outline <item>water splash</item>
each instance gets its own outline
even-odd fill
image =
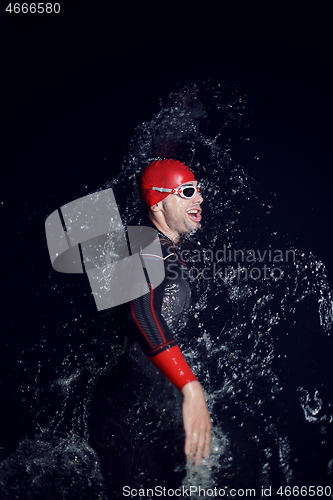
[[[16,451],[0,464],[0,470],[1,482],[0,486],[1,498],[5,500],[11,500],[15,498],[21,498],[35,500],[44,500],[46,496],[51,500],[57,500],[71,498],[77,498],[93,500],[107,500],[106,491],[103,477],[100,472],[99,459],[95,452],[86,441],[74,434],[64,435],[51,434],[47,432],[35,436],[33,439],[27,439],[22,442]]]
[[[199,467],[185,466],[180,396],[155,370],[137,348],[126,339],[123,310],[96,313],[88,285],[51,273],[44,287],[46,299],[53,307],[44,318],[39,341],[19,356],[23,369],[20,390],[35,416],[36,435],[21,443],[16,453],[2,462],[2,490],[6,488],[15,474],[25,474],[22,486],[16,480],[13,487],[21,498],[35,498],[44,490],[49,498],[86,498],[72,495],[68,482],[75,478],[75,488],[93,492],[89,498],[117,498],[116,489],[127,481],[134,487],[161,484],[256,488],[305,480],[306,469],[298,431],[311,434],[316,457],[323,456],[323,465],[317,482],[324,481],[330,457],[327,450],[332,434],[329,424],[332,420],[329,379],[331,343],[330,334],[333,319],[332,298],[324,264],[312,254],[295,248],[285,235],[281,235],[270,220],[272,202],[259,196],[256,182],[233,158],[234,146],[247,141],[246,98],[235,88],[210,82],[200,87],[193,83],[170,95],[155,117],[137,127],[119,175],[102,186],[101,190],[112,187],[125,225],[142,220],[137,181],[144,166],[155,158],[172,157],[190,164],[203,187],[203,230],[183,240],[181,248],[193,273],[193,299],[186,330],[178,339],[183,352],[205,389],[214,427],[212,456]],[[280,262],[262,258],[266,249],[280,250],[284,257]],[[223,249],[238,250],[238,259],[226,260],[219,258]],[[117,251],[106,241],[103,256]],[[53,497],[45,479],[53,477]],[[276,266],[282,273],[272,275],[266,270]],[[248,250],[254,250],[253,258],[242,259]],[[287,260],[285,251],[293,249],[293,259]],[[162,455],[169,457],[167,467]]]

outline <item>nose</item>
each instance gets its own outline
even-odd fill
[[[197,192],[194,197],[194,202],[197,203],[201,204],[203,201],[204,200],[201,194],[199,193],[201,192]]]

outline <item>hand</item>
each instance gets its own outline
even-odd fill
[[[201,463],[202,458],[208,458],[210,453],[211,435],[211,425],[210,416],[208,412],[204,395],[201,385],[198,381],[192,381],[185,385],[181,391],[184,397],[183,402],[183,420],[185,432],[185,453],[190,463],[197,465]]]

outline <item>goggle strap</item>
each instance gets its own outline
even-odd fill
[[[174,191],[171,189],[165,188],[153,187],[150,189],[161,192],[166,192],[171,193]]]
[[[174,188],[172,189],[159,187],[141,186],[155,191],[169,193],[175,194],[179,194],[181,196],[186,199],[192,199],[196,192],[200,192],[200,186],[187,186]],[[184,189],[187,189],[190,188],[194,189],[193,194],[193,195],[188,197],[184,195]]]

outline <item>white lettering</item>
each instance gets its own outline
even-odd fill
[[[249,262],[255,262],[256,260],[255,255],[255,251],[251,249],[250,248],[247,252],[246,261]]]
[[[174,276],[168,276],[170,280],[171,279],[175,279],[179,278],[178,268],[177,264],[168,264],[167,269],[170,272],[174,274]],[[172,268],[173,267],[177,270],[173,270]]]
[[[273,262],[280,262],[284,260],[283,257],[283,252],[280,250],[276,250],[275,249],[274,254],[278,254],[276,255],[274,255]]]
[[[292,253],[292,261],[295,262],[295,250],[290,250],[286,251],[286,260],[288,263],[288,254],[291,253]]]
[[[217,262],[222,261],[222,262],[226,262],[226,246],[224,243],[223,250],[218,250],[215,255]],[[222,252],[222,257],[219,257],[219,253]]]
[[[263,262],[267,253],[267,250],[264,251],[262,255],[259,250],[257,252],[259,257],[259,261],[262,262]]]
[[[156,486],[155,489],[156,496],[162,496],[163,494],[163,488],[160,486]]]
[[[123,489],[123,496],[130,496],[131,493],[130,488],[129,486],[124,486]]]

